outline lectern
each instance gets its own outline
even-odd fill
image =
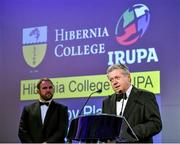
[[[130,126],[124,117],[116,116],[117,115],[104,114],[101,114],[97,115],[92,115],[80,116],[72,120],[70,125],[67,137],[67,140],[70,142],[75,141],[84,142],[88,142],[92,143],[97,142],[109,142],[107,141],[114,142],[134,142],[138,140],[135,134]]]

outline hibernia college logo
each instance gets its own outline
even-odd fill
[[[23,54],[25,61],[30,67],[34,68],[38,66],[43,60],[46,53],[47,47],[47,26],[39,26],[41,27],[36,27],[24,28],[23,31]]]
[[[116,26],[115,33],[116,37],[116,41],[121,45],[122,45],[126,46],[131,45],[137,42],[144,34],[147,29],[147,28],[149,24],[150,18],[150,14],[149,9],[146,5],[142,4],[136,4],[126,10],[120,17]]]

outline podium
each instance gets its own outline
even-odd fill
[[[126,119],[123,117],[118,116],[109,114],[101,114],[97,115],[92,115],[80,116],[72,120],[70,125],[67,137],[67,140],[70,142],[74,141],[83,142],[93,143],[98,142],[134,142],[138,140],[137,136],[136,136]]]

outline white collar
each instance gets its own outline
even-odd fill
[[[130,85],[126,92],[126,94],[127,98],[128,98],[133,87],[134,86]]]

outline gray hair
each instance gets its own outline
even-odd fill
[[[109,66],[107,70],[107,74],[108,74],[114,70],[116,69],[120,69],[124,71],[124,74],[129,75],[130,73],[130,72],[127,66],[123,64],[114,64],[110,66]]]

